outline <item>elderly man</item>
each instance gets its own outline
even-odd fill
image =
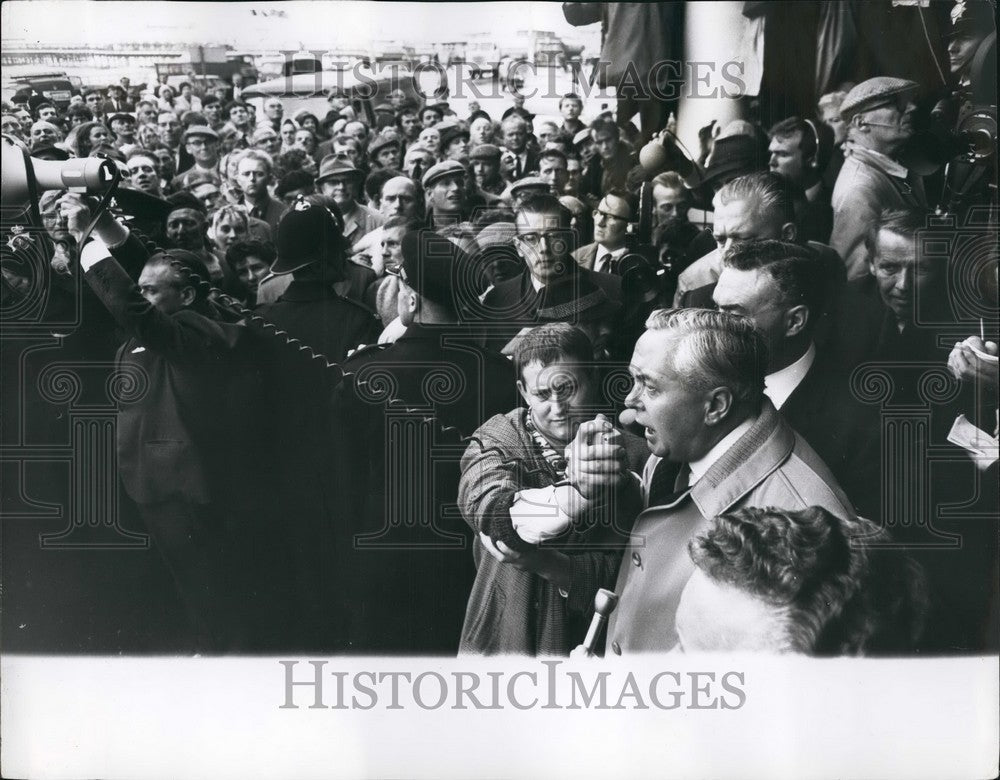
[[[270,97],[265,100],[263,105],[266,122],[276,133],[280,131],[280,127],[284,116],[284,109],[280,99],[276,97]]]
[[[335,203],[343,217],[343,232],[348,245],[352,245],[381,224],[383,219],[379,213],[370,207],[358,202],[359,192],[364,175],[349,161],[333,156],[328,156],[322,161],[317,179],[317,184],[323,197]]]
[[[936,343],[935,332],[941,324],[952,320],[947,294],[946,257],[930,252],[920,237],[930,234],[928,226],[929,212],[918,210],[887,210],[880,213],[869,228],[866,238],[867,270],[865,275],[847,283],[837,317],[836,346],[840,358],[849,369],[868,361],[945,361],[946,355]]]
[[[927,204],[921,178],[898,161],[899,154],[914,132],[913,117],[916,109],[913,96],[919,87],[915,82],[891,77],[877,77],[859,84],[850,91],[841,105],[841,116],[848,124],[848,138],[845,144],[845,160],[832,193],[833,224],[830,242],[844,260],[849,280],[865,276],[868,272],[864,242],[868,229],[883,209],[925,208]]]
[[[501,141],[508,154],[505,155],[505,167],[504,174],[509,181],[516,181],[537,170],[538,166],[538,159],[537,154],[527,147],[530,130],[530,125],[524,118],[516,114],[512,114],[503,120],[501,124]]]
[[[750,320],[730,314],[703,310],[657,310],[647,320],[647,330],[638,341],[629,368],[634,384],[625,402],[644,432],[652,454],[643,473],[642,485],[647,507],[634,522],[630,547],[623,557],[615,589],[620,601],[608,627],[608,646],[615,655],[631,652],[667,651],[677,644],[676,615],[681,594],[695,569],[686,547],[719,514],[754,505],[794,511],[817,505],[849,524],[856,522],[851,505],[820,458],[785,422],[764,393],[768,348]]]
[[[379,204],[379,213],[383,219],[403,218],[408,221],[416,219],[421,212],[421,205],[418,201],[418,188],[415,182],[404,176],[396,176],[386,181],[382,186]],[[381,255],[381,244],[383,240],[382,226],[380,226],[363,235],[352,247],[352,258],[372,266],[378,276],[382,275],[382,265],[379,259]]]
[[[582,267],[595,271],[617,274],[620,262],[627,250],[626,242],[628,222],[634,218],[637,205],[633,196],[624,190],[613,189],[600,201],[593,214],[594,224],[594,242],[581,247],[573,252],[573,257]]]
[[[31,148],[36,148],[44,146],[49,146],[62,140],[63,136],[58,127],[50,122],[42,120],[38,120],[31,125],[30,134],[30,144]]]

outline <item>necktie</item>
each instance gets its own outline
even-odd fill
[[[648,507],[665,505],[671,503],[688,490],[688,481],[691,473],[688,464],[678,464],[661,460],[657,465],[650,481],[648,496]]]
[[[520,155],[516,155],[515,175],[515,179],[521,179],[523,172],[522,163]]]
[[[612,257],[611,253],[605,253],[600,259],[594,270],[609,273],[613,273],[612,266]]]

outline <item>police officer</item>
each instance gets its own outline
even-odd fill
[[[359,652],[456,653],[467,600],[474,574],[469,532],[455,508],[460,459],[470,436],[486,419],[516,406],[516,387],[512,367],[504,357],[481,348],[467,326],[460,326],[456,290],[473,289],[462,273],[473,268],[470,258],[448,239],[424,229],[403,236],[398,313],[406,330],[393,345],[361,349],[345,363],[346,376],[337,405],[344,459],[337,475],[348,484],[343,492],[353,499],[347,516],[358,520],[339,549],[352,551],[344,570],[352,571],[350,589],[355,597],[349,611],[351,649]]]
[[[287,640],[290,650],[338,650],[342,635],[334,615],[339,583],[330,562],[337,527],[344,522],[340,498],[329,475],[335,467],[335,452],[340,440],[332,426],[331,393],[341,374],[327,363],[340,363],[351,349],[376,340],[381,327],[373,310],[338,294],[333,285],[344,278],[347,247],[339,215],[321,205],[300,199],[278,223],[276,242],[277,257],[270,270],[278,276],[290,274],[293,280],[277,301],[257,308],[260,320],[273,324],[281,333],[261,333],[263,377],[269,413],[261,422],[274,453],[271,471],[286,521],[275,543],[287,562],[274,573],[288,590],[287,612],[294,617]]]

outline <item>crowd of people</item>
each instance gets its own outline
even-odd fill
[[[3,133],[20,138],[35,159],[105,156],[126,174],[110,211],[78,193],[47,191],[38,204],[53,245],[52,312],[85,280],[82,325],[63,342],[83,358],[139,368],[148,379],[142,396],[122,402],[117,422],[119,474],[190,616],[192,646],[205,653],[294,649],[359,653],[569,654],[582,642],[600,587],[618,594],[603,651],[609,655],[677,649],[851,654],[997,651],[997,277],[995,184],[956,193],[945,174],[913,163],[911,143],[940,101],[967,102],[972,57],[988,31],[976,0],[960,5],[939,45],[951,55],[948,85],[924,84],[878,69],[766,124],[748,101],[744,119],[705,129],[698,157],[683,155],[671,132],[639,132],[632,115],[666,117],[633,103],[583,122],[579,95],[561,97],[561,122],[533,116],[519,95],[459,117],[445,101],[411,103],[400,90],[365,103],[331,92],[327,115],[286,114],[282,98],[266,98],[257,112],[233,87],[203,95],[189,84],[140,90],[123,83],[75,97],[64,112],[27,90],[3,107]],[[647,137],[657,154],[638,154]]]

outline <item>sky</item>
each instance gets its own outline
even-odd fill
[[[117,2],[92,2],[85,0],[13,0],[2,5],[3,39],[7,41],[18,39],[55,45],[88,43],[96,45],[160,41],[168,42],[227,43],[240,48],[343,47],[389,39],[418,44],[463,40],[473,33],[490,32],[499,37],[524,29],[550,30],[569,41],[586,42],[595,55],[599,49],[599,25],[573,29],[563,18],[560,2],[485,2],[479,3],[357,2],[345,0],[296,0],[281,3]]]

